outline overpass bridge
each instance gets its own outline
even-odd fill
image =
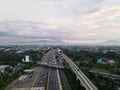
[[[37,62],[38,65],[50,67],[62,69],[64,69],[64,67],[60,65],[53,63],[40,62]]]

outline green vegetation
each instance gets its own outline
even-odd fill
[[[80,61],[75,61],[76,66],[77,65],[80,65]]]
[[[69,65],[64,59],[62,63],[64,66],[68,66]]]
[[[22,57],[23,58],[26,56],[24,55],[29,55],[32,60],[33,61],[37,61],[41,59],[43,54],[41,53],[43,52],[36,51],[30,50],[32,51],[27,51],[23,53],[17,53],[13,51],[9,52],[11,51],[8,52],[0,51],[0,64],[6,64],[11,66],[15,66],[17,63],[22,61]]]
[[[6,64],[12,66],[16,65],[18,62],[21,62],[23,55],[24,54],[18,54],[14,52],[0,52],[0,61],[1,63],[0,64]]]
[[[41,59],[43,53],[38,51],[36,51],[30,50],[32,51],[28,51],[21,53],[17,53],[14,51],[0,51],[0,64],[3,65],[9,65],[13,67],[15,69],[17,68],[15,67],[20,68],[15,71],[11,69],[7,70],[3,73],[1,71],[0,76],[0,90],[4,90],[7,86],[15,80],[22,74],[24,69],[28,69],[33,67],[36,65],[33,63],[24,63],[22,62],[22,58],[26,57],[25,56],[25,55],[29,55],[33,62],[37,61]],[[19,62],[19,67],[18,65]]]
[[[91,70],[99,72],[102,72],[109,73],[110,71],[106,69],[104,69],[98,66],[94,66],[91,68],[89,69]]]
[[[119,81],[120,83],[120,80],[117,80],[111,79],[97,75],[97,76],[91,73],[86,74],[88,75],[88,76],[92,81],[99,89],[100,90],[116,90],[116,87],[119,87],[120,85]]]
[[[72,90],[85,90],[85,89],[81,84],[80,86],[80,81],[76,79],[76,75],[70,70],[69,69],[65,69],[64,72],[66,74],[67,78]]]
[[[79,51],[73,50],[67,51],[69,50],[64,49],[64,53],[66,53],[72,60],[73,58],[73,60],[79,68],[83,69],[83,70],[85,69],[97,71],[102,72],[108,72],[116,74],[119,74],[120,76],[120,70],[118,69],[113,69],[115,68],[119,68],[120,66],[120,62],[118,61],[120,57],[120,54],[118,53],[114,54],[116,53],[110,52],[106,53],[96,52]],[[109,64],[107,63],[108,64],[103,64],[97,63],[97,60],[100,58],[103,57],[114,59],[117,61],[115,62],[119,62],[118,63],[111,65],[113,64]]]
[[[105,53],[101,52],[96,52],[92,51],[94,52],[86,51],[78,51],[73,49],[67,50],[69,49],[63,49],[63,52],[69,56],[82,71],[87,75],[90,80],[92,80],[93,83],[97,86],[99,90],[116,90],[116,88],[120,86],[120,80],[116,79],[112,79],[108,77],[105,77],[101,75],[96,75],[89,72],[90,71],[94,71],[108,73],[116,74],[120,75],[120,60],[119,62],[120,58],[120,53],[110,52]],[[105,61],[105,65],[103,61],[102,63],[100,59],[97,63],[98,58],[99,59],[101,58],[107,58],[111,60],[115,60],[116,63],[115,64],[111,64],[107,62],[107,64]]]
[[[4,90],[7,86],[19,77],[22,73],[24,69],[28,69],[33,67],[34,66],[30,63],[24,63],[24,66],[21,66],[21,68],[13,74],[11,70],[9,72],[8,70],[3,73],[0,74],[0,90]]]
[[[1,74],[0,77],[1,75],[0,80],[0,90],[4,90],[11,82],[12,84],[12,81],[16,80],[21,74],[22,73],[18,71],[13,75],[8,74],[10,73],[4,72],[6,73],[1,73]]]

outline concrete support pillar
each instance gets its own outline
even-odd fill
[[[79,80],[79,78],[80,77],[76,76],[76,79]]]

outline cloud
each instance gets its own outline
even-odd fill
[[[116,1],[110,0],[9,0],[1,0],[0,3],[0,42],[8,41],[17,41],[17,40],[21,42],[33,41],[46,40],[51,41],[49,40],[55,41],[59,41],[75,43],[96,43],[107,40],[113,39],[120,38],[119,32],[120,26],[119,27],[120,19],[120,0],[114,0]]]
[[[60,39],[67,37],[68,37],[69,32],[64,30],[66,29],[64,28],[57,28],[57,31],[56,29],[51,27],[48,25],[43,23],[39,23],[24,21],[23,22],[19,21],[14,21],[10,22],[0,22],[0,37],[6,36],[7,37],[14,37],[19,38],[34,39],[38,39],[36,40],[41,39],[49,39],[53,40]]]

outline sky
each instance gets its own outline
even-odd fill
[[[15,44],[31,42],[33,43],[41,41],[46,41],[58,43],[80,44],[92,44],[101,43],[110,40],[120,40],[120,0],[0,0],[0,44]]]

